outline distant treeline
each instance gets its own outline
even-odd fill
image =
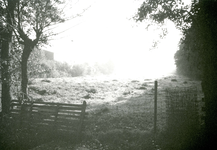
[[[60,62],[53,60],[48,60],[45,55],[44,51],[36,50],[34,50],[30,56],[29,60],[28,61],[28,68],[27,70],[30,81],[35,79],[36,78],[52,78],[69,77],[73,77],[89,75],[98,75],[103,74],[107,75],[113,73],[115,67],[112,61],[110,61],[102,63],[88,64],[88,63],[69,65],[68,63],[64,62]],[[14,51],[17,49],[12,49],[11,51],[9,71],[11,77],[10,84],[13,85],[17,86],[20,84],[21,76],[21,62],[20,64],[21,54]]]
[[[42,62],[37,65],[35,69],[34,68],[30,69],[29,74],[31,78],[39,78],[44,77],[49,78],[68,77],[73,77],[89,75],[106,74],[106,75],[109,74],[113,73],[114,69],[114,67],[113,63],[109,61],[104,63],[96,63],[93,65],[91,65],[87,63],[70,65],[68,63],[64,62],[60,62],[52,60],[43,60]],[[33,70],[34,70],[34,72],[30,71]]]

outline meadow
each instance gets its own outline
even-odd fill
[[[29,84],[29,94],[32,100],[37,101],[69,103],[81,103],[85,100],[87,103],[87,116],[85,120],[85,129],[84,129],[82,141],[78,143],[69,140],[65,140],[61,136],[38,142],[39,144],[35,145],[34,148],[30,146],[32,150],[47,149],[54,149],[63,150],[67,149],[84,150],[131,150],[135,149],[140,150],[148,150],[165,149],[166,146],[161,142],[158,144],[153,130],[154,124],[154,81],[158,80],[158,102],[157,109],[158,107],[157,122],[157,132],[160,138],[162,138],[157,140],[160,141],[166,137],[162,136],[167,125],[166,120],[167,120],[166,111],[166,102],[165,88],[180,88],[193,86],[197,87],[199,101],[202,97],[202,93],[200,85],[200,81],[193,80],[180,75],[171,75],[169,76],[165,76],[157,79],[133,78],[120,78],[112,76],[100,76],[96,77],[88,76],[84,77],[62,78],[41,78],[32,80]],[[167,145],[174,143],[174,140],[168,140],[164,142]],[[37,138],[42,139],[42,137],[38,137]]]

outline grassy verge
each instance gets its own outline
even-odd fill
[[[6,116],[0,118],[1,122],[0,123],[0,149],[5,150],[5,149],[10,150],[15,150],[13,149],[20,150],[26,150],[35,147],[40,144],[45,143],[51,140],[52,140],[52,135],[47,133],[41,132],[30,131],[30,130],[26,128],[20,129],[14,128],[14,123],[13,125],[8,117]]]
[[[88,118],[86,122],[86,126],[84,139],[80,146],[85,147],[89,149],[102,149],[115,150],[119,149],[130,150],[135,149],[140,150],[147,149],[152,150],[153,148],[152,142],[153,136],[151,131],[153,127],[153,123],[151,118],[152,116],[152,112],[146,108],[147,113],[144,113],[145,109],[144,100],[143,98],[135,98],[133,99],[129,99],[123,103],[118,105],[113,106],[109,105],[101,105],[95,110],[89,113]]]

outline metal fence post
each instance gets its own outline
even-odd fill
[[[154,82],[155,90],[154,90],[155,92],[154,95],[155,93],[154,98],[154,133],[156,136],[157,124],[157,90],[158,82],[156,81]]]

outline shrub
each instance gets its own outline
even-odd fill
[[[197,79],[201,79],[202,77],[201,61],[201,57],[200,59],[198,52],[194,51],[191,50],[186,47],[185,44],[180,44],[179,49],[175,54],[174,56],[175,60],[176,67],[177,69],[177,73],[188,76],[189,77]]]

